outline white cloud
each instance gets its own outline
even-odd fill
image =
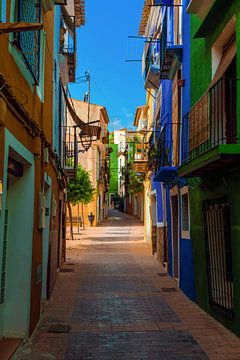
[[[119,117],[115,116],[114,116],[113,120],[111,122],[111,128],[112,126],[113,130],[117,130],[123,127],[122,122],[122,121]]]
[[[125,116],[127,120],[133,119],[133,115],[130,110],[124,107],[122,107],[121,110],[124,115]]]

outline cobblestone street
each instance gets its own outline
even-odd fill
[[[101,360],[106,359],[151,359],[177,359],[181,360],[188,359],[240,359],[240,340],[207,315],[181,293],[176,282],[168,277],[157,261],[151,254],[150,248],[143,242],[143,225],[130,216],[121,214],[116,211],[112,211],[108,220],[102,226],[85,230],[78,240],[68,241],[68,250],[67,261],[59,274],[53,297],[47,305],[41,322],[31,341],[22,347],[12,359],[17,360],[63,359],[68,360],[91,359]]]

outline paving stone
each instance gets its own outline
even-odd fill
[[[75,271],[60,272],[56,284],[52,298],[47,304],[41,323],[30,342],[21,347],[12,360],[119,360],[203,360],[207,359],[218,360],[240,360],[240,340],[223,327],[184,296],[178,288],[176,282],[167,275],[158,276],[165,272],[151,254],[149,246],[141,241],[143,237],[143,224],[131,217],[120,213],[115,212],[109,221],[97,228],[90,228],[83,234],[80,240],[69,241],[67,258],[68,266]],[[70,326],[70,333],[47,333],[50,327],[59,325]],[[177,288],[177,291],[161,291],[165,289]]]

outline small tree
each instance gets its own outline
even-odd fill
[[[139,193],[143,191],[144,187],[143,183],[145,178],[145,174],[143,173],[138,173],[132,170],[129,170],[129,178],[128,189],[129,193],[135,194]]]
[[[82,167],[79,163],[76,178],[74,179],[69,180],[67,188],[67,202],[69,211],[70,223],[70,229],[72,238],[73,240],[73,233],[72,214],[71,205],[75,206],[81,203],[83,205],[82,206],[87,204],[91,202],[92,201],[95,190],[92,184],[90,179],[89,172],[82,168]]]

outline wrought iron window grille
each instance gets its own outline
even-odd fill
[[[12,43],[18,50],[21,54],[24,62],[27,68],[31,74],[34,80],[34,85],[38,85],[40,77],[40,39],[41,35],[40,30],[35,30],[33,31],[26,31],[18,32],[14,33]],[[15,2],[15,22],[37,23],[41,23],[41,0],[20,0]]]

